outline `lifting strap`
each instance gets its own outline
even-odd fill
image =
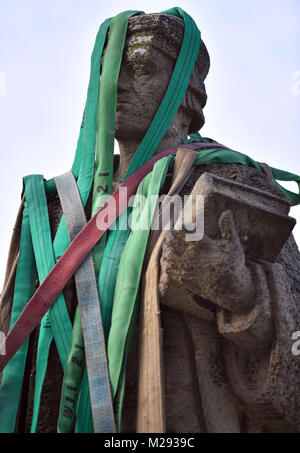
[[[47,368],[49,352],[51,343],[54,337],[62,367],[64,370],[68,355],[72,330],[72,326],[64,299],[63,293],[60,293],[57,299],[50,309],[45,315],[41,321],[37,350],[36,369],[33,411],[31,427],[31,432],[36,432],[38,419],[41,395]],[[31,235],[40,285],[41,284],[55,264],[55,254],[53,248],[48,210],[44,184],[44,180],[42,175],[32,175],[24,178],[26,200],[28,207]]]
[[[115,425],[107,362],[104,336],[98,296],[97,285],[92,255],[89,254],[78,269],[75,275],[75,281],[82,327],[84,342],[85,355],[87,366],[91,403],[94,426],[95,433],[111,433],[115,432]],[[61,203],[67,226],[70,239],[71,242],[86,224],[86,218],[76,183],[72,171],[65,174],[54,178]],[[67,384],[63,389],[68,392]],[[77,362],[77,366],[83,366]],[[71,363],[74,356],[71,356]]]
[[[21,314],[13,325],[6,338],[6,356],[0,356],[0,371],[8,363],[33,330],[39,323],[44,315],[59,295],[67,282],[75,272],[77,268],[108,228],[113,224],[116,217],[116,212],[110,218],[106,230],[99,230],[96,225],[97,215],[92,218],[76,237],[63,255],[59,260],[28,303],[27,304]],[[214,143],[197,143],[184,146],[190,149],[202,149],[203,151],[197,155],[194,165],[205,165],[213,163],[238,163],[249,166],[261,171],[259,164],[249,157],[243,154],[223,147]],[[139,169],[120,186],[128,189],[126,200],[120,196],[120,190],[116,191],[113,197],[116,202],[117,212],[122,213],[127,207],[128,198],[134,194],[139,184],[143,179],[152,169],[156,161],[171,154],[175,154],[178,148],[177,146],[154,157]],[[280,172],[276,171],[275,175],[280,179],[296,181],[299,185],[300,177],[286,172]],[[293,193],[293,199],[291,199],[293,205],[300,203],[300,194]],[[99,212],[104,210],[106,205],[99,210]],[[274,178],[274,171],[271,167],[272,172]]]
[[[199,51],[201,40],[201,34],[192,18],[180,8],[172,8],[162,13],[173,15],[184,20],[185,26],[183,39],[180,50],[173,73],[162,101],[157,111],[151,124],[130,163],[125,179],[129,176],[152,157],[173,120],[184,98],[189,82]],[[123,250],[127,241],[130,231],[126,226],[126,219],[129,213],[125,214],[117,220],[115,229],[110,231],[107,240],[100,269],[98,285],[100,299],[102,308],[104,328],[107,338],[109,333],[114,299],[114,294],[117,278],[119,264]],[[101,150],[101,152],[106,152],[106,150]]]
[[[127,359],[134,330],[135,322],[139,307],[139,287],[145,253],[152,221],[155,212],[159,194],[164,184],[166,176],[174,160],[172,155],[161,159],[154,165],[153,171],[144,178],[137,190],[132,210],[130,226],[131,231],[123,251],[119,267],[114,299],[112,318],[112,326],[110,330],[108,341],[108,351],[109,369],[118,431],[120,430],[123,401],[125,386],[125,375]]]
[[[19,256],[17,264],[12,310],[10,322],[10,329],[12,329],[15,323],[22,312],[27,302],[34,294],[36,281],[36,268],[30,229],[28,209],[25,202],[22,218],[22,225]],[[0,392],[0,433],[9,433],[14,432],[22,388],[23,379],[25,368],[28,345],[28,337],[16,353],[3,371]]]
[[[6,364],[45,315],[46,326],[50,320],[51,332],[43,332],[39,342],[41,352],[38,361],[37,382],[32,430],[36,429],[40,396],[48,357],[47,353],[53,334],[58,346],[63,368],[68,360],[65,345],[82,343],[82,335],[79,310],[75,317],[71,339],[70,323],[61,292],[66,283],[92,249],[96,260],[96,269],[105,337],[109,339],[109,356],[116,358],[118,353],[113,344],[123,343],[123,351],[118,360],[112,362],[110,373],[114,383],[112,387],[116,404],[117,422],[119,426],[124,386],[126,355],[129,347],[136,302],[131,299],[133,311],[129,324],[116,343],[113,339],[117,329],[110,332],[112,312],[115,320],[119,313],[114,309],[116,295],[121,287],[118,271],[122,256],[129,239],[130,230],[120,231],[117,215],[102,232],[96,226],[97,211],[103,203],[99,198],[104,192],[110,194],[111,189],[117,82],[128,23],[131,16],[144,13],[137,11],[127,11],[107,20],[100,26],[92,55],[90,79],[85,109],[72,170],[83,206],[87,203],[88,198],[93,191],[92,207],[93,217],[70,244],[64,215],[61,221],[52,244],[50,243],[46,211],[45,193],[56,193],[55,180],[43,181],[39,175],[38,191],[43,201],[42,209],[44,213],[39,226],[35,225],[35,216],[39,209],[26,188],[31,212],[30,224],[40,280],[45,280],[20,315],[21,304],[16,304],[13,313],[11,327],[6,343],[7,356],[0,356],[0,369]],[[169,84],[162,102],[148,130],[130,164],[123,187],[128,187],[128,197],[135,194],[140,182],[152,169],[155,162],[176,152],[177,147],[151,159],[170,125],[185,95],[199,50],[201,35],[192,18],[180,8],[173,8],[163,12],[182,18],[185,23],[184,35],[179,55]],[[220,151],[220,147],[194,133],[187,148],[193,149],[208,149],[197,156],[194,165],[204,165],[214,162],[229,163],[236,162],[254,167],[261,172],[259,164],[246,156],[228,149]],[[91,410],[87,371],[85,367],[80,391],[76,417],[75,432],[88,432],[92,430]],[[287,191],[275,180],[296,181],[300,189],[300,177],[277,169],[271,169],[275,184],[289,196],[293,206],[300,202],[299,194]],[[156,191],[160,184],[155,184],[164,178],[163,164],[157,166],[151,189]],[[127,210],[127,200],[121,199],[118,190],[113,196],[121,213]],[[38,238],[46,239],[42,261],[39,255]],[[105,43],[107,51],[100,84],[101,64]],[[54,313],[63,314],[65,322],[57,323]],[[24,348],[18,370],[21,370],[27,353]],[[16,262],[17,243],[11,254]],[[17,395],[14,404],[14,418],[19,399]],[[116,220],[116,229],[106,233]],[[57,298],[56,303],[46,316],[47,311]],[[96,149],[96,173],[93,187]],[[172,166],[172,158],[164,164]],[[61,335],[65,326],[67,331],[66,335]],[[26,293],[29,300],[29,281]],[[50,253],[52,262],[46,262]],[[30,177],[26,181],[38,181]],[[105,203],[100,210],[106,211]],[[46,237],[43,232],[45,226],[47,231]],[[21,230],[27,226],[25,220]],[[20,258],[24,254],[20,247]],[[145,184],[138,189],[145,190]],[[15,293],[18,291],[17,278]],[[10,384],[10,393],[14,390]]]
[[[27,304],[12,328],[6,337],[6,355],[0,356],[0,371],[2,370],[33,330],[40,322],[42,318],[57,298],[80,264],[107,230],[113,225],[116,219],[127,207],[128,199],[135,194],[138,186],[145,176],[152,170],[155,163],[162,158],[176,153],[179,147],[174,147],[155,156],[141,167],[126,180],[112,196],[114,198],[116,209],[109,213],[108,220],[106,228],[102,230],[97,227],[97,219],[99,214],[107,208],[108,204],[107,202],[90,221],[85,226],[75,238],[65,252],[60,258]],[[212,148],[218,152],[221,145],[202,143],[186,145],[189,149]],[[126,188],[126,196],[120,196],[120,189]]]
[[[137,422],[137,432],[144,433],[164,433],[166,429],[165,425],[164,402],[163,375],[162,338],[160,319],[159,284],[159,260],[162,243],[168,230],[164,230],[160,234],[153,251],[145,273],[143,293],[141,299],[139,334],[139,364],[138,387]],[[182,148],[180,148],[177,153],[174,167],[173,182],[169,191],[161,207],[161,212],[166,206],[173,195],[179,192],[184,185],[191,173],[193,168],[193,164],[198,154],[194,151]]]

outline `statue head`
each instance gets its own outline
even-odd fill
[[[125,141],[142,140],[149,127],[164,96],[173,72],[180,50],[184,32],[184,21],[178,17],[159,13],[131,17],[128,27],[122,62],[120,72],[118,86],[116,117],[116,139]],[[209,55],[203,42],[201,42],[199,53],[190,81],[189,86],[183,101],[167,133],[172,135],[178,135],[177,129],[184,130],[186,134],[196,132],[204,125],[203,109],[207,99],[204,82],[209,70]]]

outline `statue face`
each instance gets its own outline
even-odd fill
[[[182,20],[176,17],[163,14],[151,14],[132,17],[130,20],[119,77],[116,114],[116,138],[120,141],[133,142],[142,140],[150,125],[162,101],[172,75],[180,49],[184,33],[184,24]],[[189,89],[175,118],[176,128],[181,130],[184,124],[184,129],[190,132],[197,132],[204,123],[203,108],[206,102],[206,93],[204,83],[209,67],[209,56],[205,46],[202,42],[195,68],[190,79]]]
[[[116,121],[116,138],[122,140],[131,141],[142,140],[150,125],[163,98],[172,75],[175,63],[174,59],[165,54],[160,50],[144,43],[138,44],[131,46],[130,43],[126,45],[120,71],[117,96]],[[145,41],[152,37],[144,36]]]

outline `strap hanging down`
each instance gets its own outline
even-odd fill
[[[174,160],[173,156],[169,156],[160,160],[155,164],[152,172],[147,175],[140,184],[135,197],[132,211],[131,222],[131,233],[126,243],[121,259],[116,286],[112,317],[112,327],[109,334],[107,350],[112,391],[117,427],[120,428],[123,400],[125,385],[125,374],[127,358],[129,351],[139,305],[139,299],[138,295],[140,279],[142,272],[143,263],[151,224],[155,212],[159,194],[164,183],[168,171]]]
[[[169,84],[163,99],[150,126],[130,163],[125,179],[129,176],[152,157],[164,136],[175,116],[178,109],[181,104],[186,92],[199,50],[201,41],[201,34],[192,18],[180,8],[173,8],[163,13],[174,15],[184,20],[185,24],[184,35],[179,55]],[[129,235],[129,229],[124,229],[125,221],[125,215],[117,220],[115,229],[109,233],[107,242],[100,270],[98,284],[100,298],[102,306],[104,327],[107,335],[109,333],[114,295],[114,290],[116,283],[119,263],[124,248]]]
[[[101,75],[101,88],[99,93],[99,97],[97,121],[96,161],[93,187],[92,208],[92,216],[96,213],[110,194],[112,190],[114,147],[116,106],[118,81],[127,29],[130,17],[145,13],[137,11],[126,11],[119,14],[112,19],[109,29],[109,38],[103,59],[103,65]],[[99,271],[105,246],[105,237],[103,237],[100,243],[95,246],[93,253],[96,275],[98,276]]]
[[[42,390],[46,373],[49,353],[51,343],[54,337],[63,370],[68,356],[72,327],[63,294],[61,293],[42,321],[40,329],[37,352],[35,384],[33,412],[31,428],[31,432],[36,432]],[[28,206],[30,226],[31,234],[37,269],[40,283],[44,280],[55,264],[55,256],[53,248],[48,210],[44,184],[44,180],[42,175],[31,175],[24,178],[25,193]]]
[[[83,333],[91,402],[94,426],[95,432],[102,433],[110,433],[115,432],[115,426],[107,362],[101,315],[94,267],[92,255],[90,253],[75,274],[75,279]],[[57,188],[71,241],[75,238],[86,223],[86,218],[76,183],[72,171],[55,178]]]
[[[28,209],[26,205],[23,212],[22,226],[20,244],[20,249],[17,267],[12,310],[10,325],[11,329],[27,303],[34,293],[36,280],[36,268],[32,243],[30,230]],[[27,353],[28,349],[28,338],[10,362],[3,372],[1,383],[0,396],[0,433],[14,433],[15,426],[21,393]]]
[[[108,206],[104,205],[92,219],[87,223],[76,237],[29,301],[14,325],[6,337],[6,356],[0,356],[0,372],[28,337],[58,296],[84,259],[103,235],[114,223],[117,216],[121,214],[127,208],[128,200],[132,195],[134,195],[139,184],[142,180],[153,168],[155,162],[164,157],[176,153],[179,146],[177,146],[161,153],[155,156],[128,178],[112,196],[115,201],[116,206],[113,214],[108,210]],[[256,162],[245,155],[212,143],[199,143],[184,145],[185,148],[198,150],[203,149],[210,149],[199,154],[193,165],[204,165],[216,162],[227,163],[239,163],[260,170],[260,168]],[[109,219],[105,229],[98,229],[97,224],[98,215],[104,212],[108,215]],[[120,196],[120,189],[127,188],[127,197]],[[298,205],[300,202],[300,195],[294,195],[299,197]],[[295,175],[299,180],[300,176]]]
[[[160,318],[159,293],[159,261],[162,244],[167,232],[167,229],[160,233],[146,269],[140,312],[140,324],[139,328],[140,336],[139,366],[137,418],[137,432],[158,433],[162,433],[166,431],[165,423],[162,366],[163,361],[162,356],[162,344]],[[180,148],[176,155],[173,177],[173,182],[169,191],[161,208],[160,213],[170,201],[172,196],[180,191],[192,171],[194,162],[197,156],[196,152],[188,149]]]
[[[164,157],[176,153],[178,147],[174,147],[155,156],[128,178],[112,196],[116,204],[116,208],[112,216],[111,215],[104,230],[97,228],[97,219],[101,212],[108,208],[105,204],[98,212],[82,229],[42,283],[27,304],[11,330],[6,337],[6,355],[0,355],[0,371],[3,369],[33,330],[39,323],[46,312],[50,308],[79,266],[107,230],[115,221],[116,217],[122,213],[127,207],[128,199],[137,192],[135,191],[142,180],[153,168],[155,162]],[[127,197],[120,196],[120,188],[127,188]],[[201,148],[200,144],[195,145],[186,145],[191,149]]]
[[[74,162],[72,168],[72,172],[77,179],[77,183],[83,204],[85,205],[91,190],[93,180],[96,139],[97,112],[100,82],[101,62],[104,46],[106,41],[111,18],[107,18],[101,25],[98,32],[92,54],[90,76],[86,102]],[[81,389],[79,407],[79,415],[76,422],[76,432],[89,432],[91,423],[91,414],[89,404],[88,385],[86,371],[83,379],[85,387]],[[57,262],[69,245],[69,242],[65,220],[63,217],[57,230],[53,244],[53,248]],[[46,193],[56,193],[56,188],[54,180],[51,179],[45,182]]]

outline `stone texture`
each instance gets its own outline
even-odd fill
[[[252,276],[252,284],[243,293],[243,285],[236,289],[231,282],[240,278],[236,273],[236,258],[231,254],[232,266],[222,258],[224,247],[220,248],[218,257],[203,243],[185,242],[183,233],[174,231],[170,233],[164,245],[161,260],[161,280],[160,285],[163,303],[171,307],[176,287],[180,285],[185,287],[189,298],[194,298],[197,304],[204,302],[204,308],[213,302],[216,318],[210,321],[204,315],[197,321],[195,316],[185,315],[188,328],[193,334],[193,348],[201,352],[195,354],[195,361],[198,372],[200,394],[205,396],[202,400],[202,409],[205,415],[208,432],[232,431],[253,432],[294,432],[299,430],[299,382],[300,360],[291,353],[291,336],[299,324],[299,251],[291,234],[284,244],[275,264],[265,260],[246,259],[244,263]],[[266,176],[254,169],[235,164],[212,164],[205,167],[198,167],[191,179],[189,187],[185,187],[183,191],[186,195],[200,186],[198,176],[206,172],[246,184],[249,188],[249,194],[253,193],[253,186],[262,189],[266,193],[286,198],[275,186],[271,185]],[[229,400],[227,390],[222,391],[217,401],[212,397],[204,398],[208,395],[213,395],[221,387],[217,380],[213,391],[210,384],[219,374],[223,373],[222,385],[229,384],[231,390]],[[229,408],[234,408],[233,415],[220,418],[220,401]],[[211,347],[219,349],[221,353],[216,360],[210,351]],[[205,369],[210,370],[212,366],[217,368],[211,375],[203,374]],[[285,217],[287,213],[284,202],[281,206],[281,213]],[[209,272],[205,271],[206,262],[210,264]],[[186,312],[183,298],[181,312]],[[207,256],[203,262],[201,253]],[[218,285],[214,285],[216,273]],[[237,415],[240,421],[237,427],[236,422]],[[178,300],[173,306],[178,309]],[[250,293],[250,299],[245,296]],[[203,332],[208,332],[202,338]],[[241,255],[245,254],[241,248]]]
[[[288,216],[290,205],[289,201],[277,196],[269,194],[259,189],[242,184],[208,173],[204,173],[199,179],[194,187],[192,194],[203,195],[204,199],[203,215],[204,217],[204,231],[211,239],[218,239],[220,236],[220,228],[216,220],[220,217],[222,213],[228,209],[232,212],[237,233],[239,237],[245,253],[253,259],[264,260],[271,262],[275,262],[284,244],[290,235],[295,225],[295,219]],[[191,217],[184,220],[193,224],[198,217],[202,212],[197,213],[197,208]]]
[[[164,243],[160,262],[161,268],[160,288],[162,315],[166,419],[168,432],[300,432],[300,398],[299,385],[300,359],[291,353],[291,333],[300,327],[300,255],[292,234],[284,243],[285,236],[280,233],[281,240],[273,246],[281,251],[275,263],[251,257],[251,251],[258,248],[253,241],[246,255],[239,237],[237,197],[233,196],[232,204],[224,206],[212,220],[215,230],[220,229],[220,236],[205,237],[202,241],[187,243],[181,233],[171,231]],[[120,158],[115,160],[114,188],[123,179],[130,161],[149,126],[162,99],[175,64],[183,34],[183,22],[178,18],[154,14],[134,17],[130,21],[119,80],[116,122],[116,134],[120,147]],[[199,187],[198,180],[205,173],[226,179],[228,187],[233,187],[235,182],[248,187],[252,206],[263,198],[255,189],[263,191],[267,199],[274,202],[284,224],[288,213],[285,195],[260,171],[238,164],[213,164],[196,167],[181,192],[181,196],[188,195]],[[204,81],[209,68],[209,57],[203,42],[185,99],[156,152],[182,143],[189,132],[196,132],[204,123],[203,109],[206,101]],[[55,347],[52,344],[42,398],[38,432],[55,432],[62,377],[62,372]],[[138,330],[137,325],[128,364],[122,432],[134,432],[136,425]],[[17,430],[21,432],[30,430],[34,384],[37,331],[32,334]],[[47,199],[53,236],[62,214],[58,198],[52,195]],[[64,292],[69,311],[72,318],[77,303],[74,284],[71,280]],[[11,305],[11,290],[0,312],[1,324],[7,326]],[[167,193],[172,178],[169,174],[162,192]],[[252,226],[260,233],[262,218],[259,224]],[[151,253],[152,242],[150,238],[147,256]],[[87,213],[89,218],[90,206],[88,202]],[[235,213],[230,214],[230,206]]]

